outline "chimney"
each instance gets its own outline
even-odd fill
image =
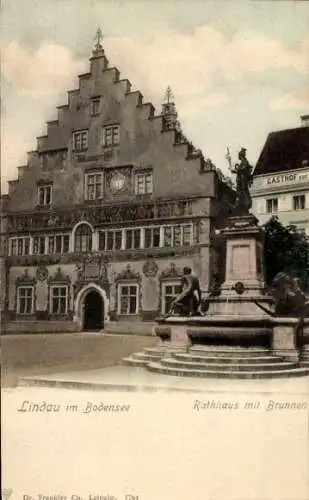
[[[302,125],[304,127],[309,126],[309,114],[301,116],[301,127]]]

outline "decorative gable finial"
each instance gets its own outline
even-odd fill
[[[172,103],[174,99],[174,95],[170,86],[168,86],[165,93],[164,99],[168,105],[169,104]]]
[[[102,50],[103,48],[102,43],[103,37],[103,33],[101,28],[99,27],[96,32],[95,39],[95,50],[98,51]]]
[[[165,93],[164,97],[164,101],[162,105],[162,114],[163,118],[162,129],[163,131],[170,130],[175,130],[180,132],[181,130],[180,124],[178,120],[178,115],[174,101],[174,95],[170,86],[168,86]]]

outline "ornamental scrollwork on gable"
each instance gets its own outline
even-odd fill
[[[140,273],[136,272],[133,271],[131,266],[129,263],[124,270],[116,275],[115,280],[115,282],[124,281],[134,281],[141,282],[141,277]]]
[[[24,273],[20,276],[17,277],[15,281],[16,286],[34,286],[36,283],[36,279],[34,276],[30,276],[29,274],[29,270],[28,269],[24,269]]]
[[[159,279],[161,280],[174,278],[175,279],[181,279],[183,274],[181,269],[180,268],[176,266],[176,264],[172,262],[169,267],[163,270],[160,274]]]
[[[70,277],[69,275],[65,275],[61,268],[62,267],[58,267],[56,271],[52,277],[51,275],[48,279],[48,283],[51,284],[55,283],[60,284],[60,283],[63,284],[69,285],[71,281]]]

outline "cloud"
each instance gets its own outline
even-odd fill
[[[215,85],[227,86],[229,82],[244,79],[247,74],[259,74],[269,69],[290,68],[300,73],[309,73],[309,38],[304,38],[294,50],[287,47],[274,38],[268,38],[260,33],[240,31],[232,37],[228,37],[219,30],[208,25],[202,25],[187,33],[170,30],[160,30],[152,36],[122,37],[108,37],[104,42],[107,54],[112,63],[118,65],[125,75],[134,78],[134,84],[144,92],[157,105],[161,103],[166,85],[171,85],[178,99],[219,92]],[[32,51],[15,40],[10,42],[3,50],[2,63],[2,70],[6,78],[20,94],[27,94],[36,98],[45,98],[50,95],[54,95],[71,87],[75,77],[80,71],[85,71],[88,61],[76,59],[70,49],[64,46],[43,42],[37,50]]]
[[[284,69],[289,68],[301,73],[309,73],[309,38],[304,39],[300,42],[298,50],[293,50],[283,46],[278,40],[269,38],[259,35],[251,35],[243,33],[237,36],[230,44],[226,44],[221,54],[220,64],[221,64],[226,78],[232,80],[241,78],[247,73],[260,73],[269,69]]]
[[[270,101],[268,104],[269,108],[273,111],[292,110],[309,110],[309,90],[307,86],[306,88],[302,88],[294,92],[288,93]]]
[[[257,32],[251,32],[240,30],[231,36],[210,25],[202,25],[186,33],[168,29],[162,29],[153,34],[130,37],[105,37],[104,46],[109,62],[120,69],[122,78],[131,78],[135,89],[141,90],[147,100],[153,102],[159,112],[166,88],[169,84],[174,92],[180,119],[184,118],[193,139],[198,138],[201,127],[196,126],[196,115],[202,108],[211,108],[213,117],[217,116],[217,127],[221,134],[222,124],[218,124],[223,105],[237,96],[238,106],[241,98],[240,88],[249,95],[255,89],[262,116],[267,107],[274,111],[292,109],[308,109],[308,89],[279,96],[292,88],[293,84],[309,74],[309,37],[305,37],[292,47],[274,37]],[[47,117],[59,94],[75,87],[76,75],[89,69],[88,59],[79,60],[68,47],[43,41],[36,50],[22,45],[18,40],[14,40],[2,48],[2,72],[12,88],[21,96],[27,96],[40,100],[37,107],[40,111],[41,116]],[[25,153],[29,148],[27,133],[29,122],[17,109],[20,125],[17,132],[11,129],[7,138],[4,157],[7,171],[11,172],[13,167],[23,161]],[[263,96],[264,86],[268,86],[270,77],[273,83],[274,99],[267,103],[267,95]],[[12,113],[16,114],[16,108],[12,106],[4,120],[9,120]],[[227,137],[234,134],[229,126],[225,133]],[[238,112],[231,101],[230,113]],[[240,112],[246,117],[246,109]],[[277,70],[286,70],[278,75]],[[210,155],[212,150],[207,142]],[[213,136],[213,145],[217,139]],[[203,142],[201,135],[198,142]],[[214,113],[218,108],[218,116]]]
[[[2,167],[1,172],[1,177],[2,189],[6,187],[6,182],[17,177],[16,166],[24,165],[26,162],[26,151],[30,150],[33,145],[33,141],[28,141],[23,138],[20,133],[7,129],[2,126],[1,137],[1,163]]]
[[[178,104],[177,107],[181,117],[194,115],[195,113],[200,111],[204,108],[209,107],[216,107],[225,104],[230,101],[229,96],[225,93],[217,93],[213,92],[215,93],[210,93],[204,97],[200,96],[181,100]]]
[[[183,34],[175,31],[162,31],[149,38],[141,37],[131,38],[119,37],[106,39],[105,43],[109,57],[129,75],[134,75],[134,82],[138,88],[142,88],[158,102],[162,100],[164,89],[168,84],[172,86],[177,99],[197,95],[203,96],[207,93],[218,92],[216,86],[218,82],[224,87],[228,86],[231,82],[244,79],[248,76],[252,79],[255,73],[260,78],[260,74],[268,70],[291,69],[301,74],[309,73],[309,38],[305,38],[293,49],[283,45],[280,41],[255,32],[251,33],[243,31],[230,38],[211,26],[204,25],[187,34]]]
[[[36,98],[45,98],[58,93],[69,88],[72,84],[72,80],[85,66],[85,61],[75,60],[71,51],[66,47],[61,45],[42,43],[38,49],[34,51],[22,46],[18,41],[12,41],[2,50],[2,71],[7,80],[11,83],[19,94],[27,95]]]

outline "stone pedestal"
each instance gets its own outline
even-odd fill
[[[176,324],[175,326],[175,324],[171,326],[171,346],[178,348],[180,347],[187,348],[190,343],[187,334],[187,329],[188,329],[187,325]]]
[[[296,348],[295,335],[295,328],[298,323],[298,319],[294,318],[278,318],[273,318],[273,326],[272,349],[274,354],[281,356],[285,359],[289,361],[299,361],[299,356],[298,352]]]
[[[157,326],[155,326],[154,331],[155,335],[162,339],[160,340],[163,342],[169,341],[170,348],[177,350],[187,349],[191,344],[190,340],[187,333],[188,327],[189,318],[185,317],[169,316],[171,317],[158,318],[157,322]]]
[[[222,286],[222,292],[227,296],[235,296],[237,292],[234,287],[239,283],[243,283],[244,287],[243,295],[252,295],[257,296],[262,294],[264,288],[263,271],[263,243],[264,235],[263,231],[257,224],[257,218],[250,214],[245,216],[231,217],[229,220],[231,226],[221,231],[226,240],[226,258],[225,281]]]
[[[220,232],[226,241],[226,257],[225,280],[221,287],[221,293],[219,297],[214,297],[211,301],[208,314],[223,315],[259,316],[264,317],[268,315],[254,303],[257,301],[268,308],[271,308],[272,298],[264,294],[263,263],[263,247],[264,233],[262,229],[258,226],[258,222],[255,216],[249,214],[243,216],[231,217],[229,220],[229,226]]]

